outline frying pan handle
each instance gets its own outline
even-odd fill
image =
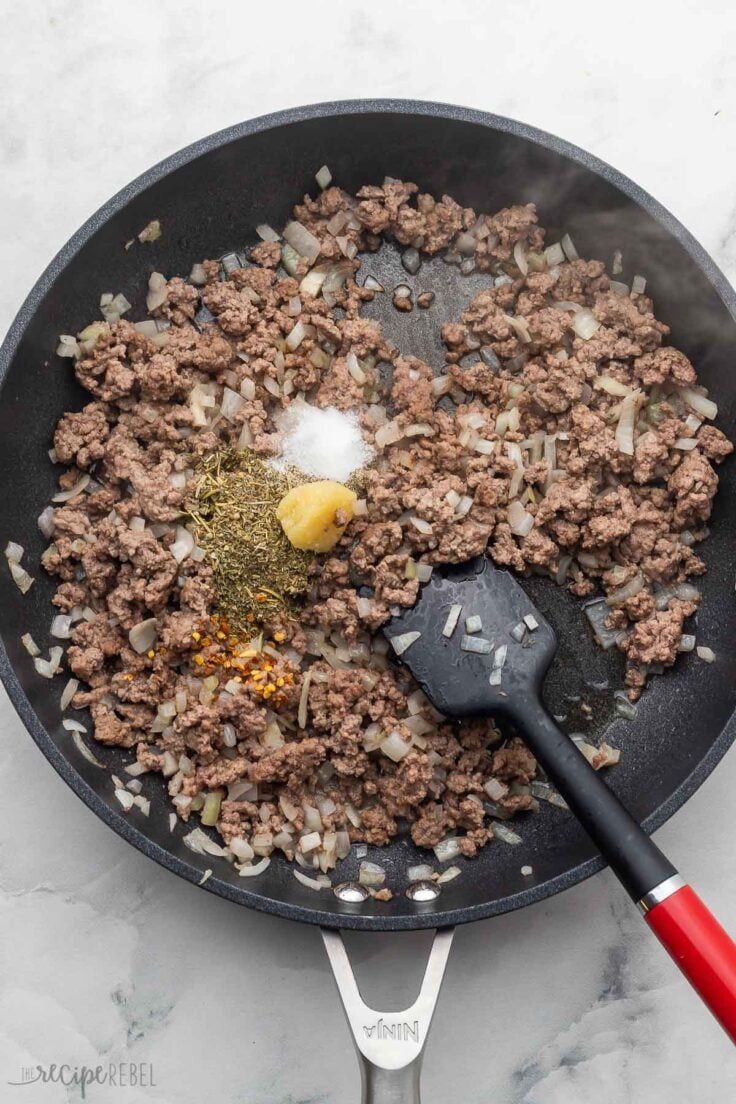
[[[647,923],[687,979],[730,1037],[736,1044],[736,944],[690,887],[677,876],[651,894],[640,903]]]
[[[322,937],[358,1054],[362,1080],[362,1104],[420,1104],[420,1072],[423,1053],[451,947],[454,929],[445,928],[436,931],[417,1000],[408,1008],[400,1012],[381,1013],[367,1006],[362,998],[340,933],[330,929],[321,929]]]

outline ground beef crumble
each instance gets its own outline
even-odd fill
[[[142,769],[163,774],[179,817],[188,822],[216,794],[219,834],[238,863],[279,850],[313,868],[328,871],[353,843],[385,844],[408,822],[414,843],[430,848],[454,834],[460,854],[472,856],[493,837],[493,819],[533,809],[534,758],[518,740],[507,741],[489,720],[454,724],[436,713],[405,671],[389,663],[379,629],[395,606],[411,606],[420,587],[408,565],[455,562],[483,553],[521,573],[545,573],[578,595],[614,596],[608,623],[628,661],[627,682],[636,698],[650,668],[674,663],[685,620],[698,602],[677,589],[704,568],[691,546],[702,537],[719,480],[713,467],[731,453],[733,445],[693,410],[694,368],[683,353],[666,345],[667,332],[646,295],[622,295],[599,261],[545,262],[544,237],[532,203],[488,215],[419,192],[417,185],[388,178],[351,196],[334,186],[296,206],[294,215],[319,242],[318,265],[333,264],[346,281],[332,293],[339,311],[300,287],[306,261],[285,273],[280,242],[261,241],[236,268],[205,260],[196,284],[173,277],[153,314],[161,332],[122,321],[102,324],[81,345],[74,372],[92,401],[60,419],[53,442],[65,489],[90,476],[86,489],[54,512],[54,535],[42,563],[60,582],[53,602],[73,619],[68,665],[85,684],[73,704],[90,709],[99,742],[134,749]],[[285,619],[267,627],[283,690],[269,703],[253,679],[211,688],[197,673],[195,642],[218,632],[213,572],[202,559],[177,562],[170,550],[197,464],[207,452],[245,440],[264,457],[280,451],[276,415],[297,395],[318,406],[358,409],[363,433],[378,455],[364,479],[365,512],[353,519],[336,550],[317,564],[301,625]],[[426,253],[468,258],[489,281],[457,319],[438,320],[448,362],[441,371],[394,345],[358,310],[376,292],[358,286],[356,251],[376,251],[384,237]],[[637,396],[631,448],[621,452],[616,435],[623,401]],[[154,617],[156,643],[142,654],[130,647],[130,629]],[[515,534],[508,511],[512,496],[519,497],[533,524],[524,537]],[[380,741],[395,732],[411,747],[398,763],[380,752]],[[231,420],[218,415],[225,385],[247,399]],[[294,299],[307,334],[295,350],[283,344],[295,324]],[[391,420],[399,440],[378,446],[375,434]],[[349,353],[359,357],[366,383],[358,384],[348,368]],[[297,707],[307,685],[306,727],[298,724]],[[580,308],[593,322],[584,339],[576,322]],[[416,302],[427,308],[434,296],[424,291]],[[300,849],[317,831],[320,846]]]

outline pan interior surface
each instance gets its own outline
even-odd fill
[[[0,515],[1,538],[21,543],[36,583],[23,599],[4,570],[0,574],[3,614],[0,672],[16,707],[42,751],[73,788],[115,830],[162,864],[195,882],[212,866],[207,889],[262,911],[333,926],[382,929],[433,927],[505,912],[566,888],[603,865],[572,815],[548,805],[514,824],[524,841],[520,847],[493,841],[474,861],[458,860],[463,873],[427,902],[405,897],[405,867],[428,859],[404,834],[387,848],[369,848],[368,858],[385,866],[393,901],[351,903],[326,890],[316,893],[297,882],[289,865],[277,857],[259,878],[243,879],[219,860],[191,854],[182,841],[186,826],[169,831],[169,803],[159,779],[145,788],[152,801],[150,818],[123,815],[114,799],[109,773],[84,760],[61,725],[59,700],[65,679],[40,679],[19,640],[26,631],[47,651],[53,586],[37,564],[45,544],[35,520],[55,490],[55,471],[46,454],[60,413],[80,408],[89,398],[54,352],[59,332],[75,333],[96,316],[101,291],[123,291],[133,304],[132,317],[144,317],[146,282],[151,270],[186,276],[193,262],[254,244],[256,223],[285,224],[294,202],[315,189],[314,171],[326,162],[336,183],[350,191],[389,175],[414,181],[425,191],[489,212],[514,203],[534,202],[551,242],[568,230],[582,256],[609,261],[615,249],[623,250],[626,279],[644,273],[659,318],[671,326],[670,342],[688,354],[720,408],[719,426],[732,437],[736,429],[736,388],[731,370],[736,334],[735,296],[711,261],[676,221],[623,176],[557,139],[503,119],[439,105],[367,102],[316,106],[255,121],[208,139],[161,164],[112,200],[76,235],[44,274],[22,309],[1,352],[0,462],[7,475]],[[712,666],[686,655],[645,693],[634,721],[612,718],[609,695],[594,689],[607,680],[612,690],[622,682],[620,660],[593,647],[579,602],[544,580],[533,580],[529,594],[560,634],[560,650],[546,687],[549,706],[571,731],[583,727],[576,713],[583,694],[595,708],[594,727],[623,752],[621,764],[606,778],[634,814],[651,830],[673,813],[713,768],[733,740],[736,688],[727,657],[736,651],[732,556],[736,531],[734,464],[723,466],[710,537],[700,550],[708,567],[696,629],[699,640],[717,652]],[[438,331],[484,283],[483,277],[463,277],[439,260],[426,261],[417,277],[408,277],[395,250],[386,246],[363,265],[388,288],[402,282],[437,293],[433,310],[400,317],[387,296],[377,296],[365,313],[380,319],[389,338],[439,369],[445,361]],[[160,218],[164,233],[158,241],[126,250],[124,246],[153,218]],[[129,757],[90,743],[105,765],[118,772]],[[335,883],[354,880],[359,861],[351,856],[332,876]],[[522,864],[533,867],[532,877],[521,876]]]

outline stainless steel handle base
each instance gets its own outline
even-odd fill
[[[366,1005],[361,996],[342,937],[339,932],[321,928],[322,937],[358,1054],[362,1079],[362,1104],[420,1104],[420,1068],[427,1037],[442,983],[454,933],[453,927],[436,931],[417,1000],[409,1007],[399,1012],[382,1013]]]

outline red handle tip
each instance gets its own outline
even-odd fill
[[[645,919],[665,948],[731,1038],[736,1044],[736,944],[690,887],[686,885],[648,911]]]

